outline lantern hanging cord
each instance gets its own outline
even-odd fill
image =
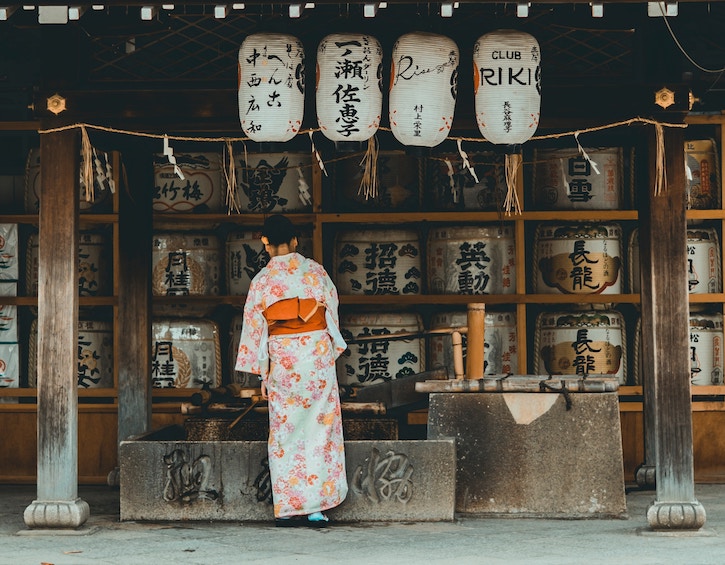
[[[663,8],[662,2],[658,2],[659,9],[661,13],[664,22],[674,42],[678,48],[691,64],[701,71],[707,73],[711,73],[716,74],[725,72],[725,67],[721,67],[720,69],[708,69],[703,67],[696,62],[694,60],[686,51],[676,36],[668,20]]]

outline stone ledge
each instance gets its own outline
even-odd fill
[[[262,441],[237,441],[193,442],[181,440],[148,441],[139,438],[120,443],[120,517],[122,521],[210,520],[219,521],[273,521],[268,469],[266,465],[267,443]],[[331,519],[340,522],[403,521],[450,521],[454,519],[456,458],[454,440],[425,440],[385,441],[345,441],[349,492],[347,498],[340,506],[327,512]]]

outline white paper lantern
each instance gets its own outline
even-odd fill
[[[401,36],[393,46],[390,84],[389,119],[392,132],[398,141],[407,146],[434,147],[446,139],[452,127],[457,91],[459,52],[454,41],[444,36],[430,33],[415,32]]]
[[[291,35],[274,33],[261,33],[248,36],[241,45],[238,58],[239,76],[238,100],[240,121],[244,133],[252,140],[258,142],[284,142],[293,138],[299,131],[303,120],[304,104],[304,49],[300,40]]]
[[[521,144],[530,139],[538,127],[540,112],[541,82],[541,59],[539,45],[535,38],[526,33],[514,30],[499,30],[485,34],[475,42],[473,54],[475,106],[477,123],[483,136],[492,143],[511,145]]]
[[[324,38],[318,45],[316,83],[316,103],[318,123],[323,134],[332,141],[340,142],[365,141],[374,135],[378,129],[381,117],[382,103],[382,49],[378,40],[368,35],[360,34],[332,34]]]

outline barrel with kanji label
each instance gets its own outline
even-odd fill
[[[226,278],[228,295],[243,295],[247,293],[252,279],[269,262],[269,256],[261,239],[261,229],[241,232],[237,231],[231,232],[227,235],[225,254]],[[298,238],[297,252],[306,257],[312,257],[312,238],[310,232],[302,232]]]
[[[418,231],[394,229],[343,231],[337,234],[335,241],[335,251],[332,277],[341,295],[417,295],[422,293],[421,245]]]
[[[467,152],[468,166],[464,161],[460,154],[442,154],[428,159],[427,173],[428,177],[428,190],[432,191],[434,208],[442,210],[502,211],[507,191],[505,172],[504,155],[492,152]]]
[[[685,158],[687,203],[689,208],[696,209],[715,209],[720,208],[720,192],[721,180],[719,160],[719,151],[716,141],[712,139],[702,139],[685,141]]]
[[[586,148],[583,153],[574,148],[570,149],[534,150],[533,185],[534,201],[537,209],[550,210],[621,209],[624,182],[623,150],[620,146],[606,148]]]
[[[152,324],[151,371],[152,387],[157,388],[200,388],[206,385],[213,387],[221,385],[221,350],[218,326],[214,321],[203,319],[155,319]]]
[[[161,213],[215,213],[223,211],[224,207],[226,188],[223,178],[222,157],[219,153],[190,152],[174,154],[175,165],[166,154],[154,154],[154,184],[153,211]]]
[[[235,170],[239,211],[243,213],[281,213],[310,211],[312,200],[312,158],[310,153],[250,153],[236,155]]]
[[[106,296],[112,294],[112,275],[113,253],[109,238],[105,233],[87,232],[82,231],[79,235],[78,258],[78,282],[79,296]],[[28,241],[26,268],[26,283],[28,294],[33,295],[38,295],[39,247],[38,234],[30,234]]]
[[[374,313],[348,313],[340,316],[341,333],[350,346],[336,361],[338,381],[343,385],[362,386],[381,383],[425,371],[425,342],[420,336],[397,340],[386,340],[385,336],[393,336],[397,333],[420,333],[423,329],[422,317],[414,313],[376,312]],[[359,343],[351,343],[351,339],[377,336],[381,338]]]
[[[687,276],[688,294],[705,294],[721,292],[722,282],[721,249],[718,234],[715,228],[703,226],[695,226],[687,228]],[[629,264],[629,286],[632,293],[639,293],[641,288],[640,273],[639,229],[635,228],[630,236],[628,248]]]
[[[621,294],[623,260],[621,252],[621,226],[616,223],[602,223],[600,224],[538,224],[535,235],[533,274],[534,292],[545,294]]]
[[[485,316],[484,349],[484,374],[490,375],[515,373],[519,373],[518,362],[516,316],[513,312],[498,312],[486,311]],[[429,338],[429,354],[428,371],[441,367],[447,368],[450,375],[454,375],[454,365],[452,339],[449,334],[433,335]],[[458,328],[467,326],[467,311],[450,311],[435,313],[431,319],[431,330],[443,328]],[[466,366],[465,362],[467,345],[467,334],[463,333],[462,337],[464,364]]]
[[[427,272],[429,292],[433,294],[511,294],[516,292],[514,228],[508,223],[476,226],[458,226],[436,227],[429,232],[427,247]]]
[[[689,318],[689,353],[690,381],[693,386],[708,385],[722,385],[724,380],[724,373],[723,346],[725,339],[723,328],[723,317],[722,313],[691,312]],[[643,385],[643,366],[642,349],[641,318],[637,318],[634,348],[635,356],[633,367],[633,385]]]
[[[609,375],[616,376],[620,384],[625,385],[627,376],[625,323],[622,314],[613,310],[593,310],[591,311],[565,311],[540,313],[536,318],[535,335],[534,373],[540,375]]]
[[[103,320],[80,319],[78,323],[77,350],[77,385],[79,389],[94,388],[110,388],[114,387],[113,327],[111,322]],[[31,388],[37,386],[37,320],[33,320],[30,327],[28,369],[28,383]]]
[[[221,275],[221,252],[217,236],[212,234],[183,232],[154,233],[152,253],[152,292],[156,296],[218,295],[220,291]]]
[[[382,212],[391,211],[414,211],[420,208],[421,178],[418,160],[402,151],[380,151],[373,159],[364,159],[361,153],[346,156],[331,165],[333,183],[335,187],[336,207],[343,211],[377,210]]]

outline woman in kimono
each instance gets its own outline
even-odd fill
[[[348,489],[346,475],[341,413],[335,361],[347,347],[339,330],[337,290],[324,268],[313,260],[296,253],[297,241],[295,226],[283,215],[273,215],[265,220],[261,239],[270,257],[269,262],[252,280],[244,308],[242,331],[235,369],[261,375],[262,396],[268,399],[270,428],[268,454],[276,526],[298,525],[324,526],[328,520],[323,512],[338,505],[345,499]]]

